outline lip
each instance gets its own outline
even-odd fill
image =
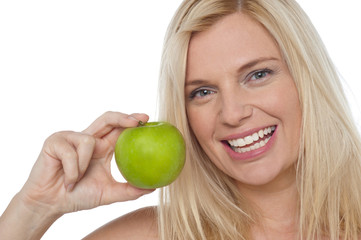
[[[256,128],[251,129],[238,134],[234,134],[226,137],[227,138],[221,139],[225,141],[237,139],[252,135],[254,133],[259,132],[257,131],[262,130],[268,127],[274,126],[278,126],[276,125],[268,125],[268,126]]]
[[[276,127],[270,139],[265,146],[261,147],[257,149],[242,153],[238,153],[232,150],[232,148],[228,145],[227,140],[231,140],[239,138],[243,138],[252,134],[253,133],[265,128],[266,127],[254,129],[242,133],[229,136],[225,139],[222,143],[226,151],[232,159],[240,161],[251,161],[255,159],[260,157],[271,149],[277,137],[278,127],[277,125],[272,125]]]

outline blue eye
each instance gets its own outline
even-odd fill
[[[272,70],[266,69],[262,69],[264,70],[260,70],[255,72],[251,74],[251,76],[250,80],[258,80],[262,79],[266,77],[271,73],[272,73]]]
[[[202,98],[207,97],[207,96],[215,93],[214,91],[207,89],[199,89],[194,91],[193,91],[190,96],[191,99],[196,98]]]

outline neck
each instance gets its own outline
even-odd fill
[[[270,183],[260,186],[250,186],[239,183],[239,189],[243,196],[251,202],[255,209],[259,214],[256,220],[255,226],[252,227],[252,235],[257,239],[295,239],[298,231],[298,194],[294,170],[291,170],[288,177],[276,179]]]

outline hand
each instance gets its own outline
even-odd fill
[[[86,129],[82,132],[59,132],[52,135],[46,140],[38,159],[33,168],[28,180],[20,192],[23,197],[34,206],[44,207],[55,214],[61,215],[65,213],[91,208],[120,201],[132,200],[152,191],[135,188],[127,183],[121,183],[117,182],[112,178],[110,168],[115,144],[118,137],[122,130],[129,127],[136,127],[139,121],[148,122],[148,116],[144,114],[135,114],[129,115],[113,112],[107,112],[100,117]]]

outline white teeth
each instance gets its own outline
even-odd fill
[[[255,143],[255,144],[248,147],[237,147],[233,148],[233,150],[239,153],[242,153],[247,152],[253,150],[255,150],[262,147],[266,145],[266,144],[269,140],[272,137],[269,137],[264,140],[260,141],[259,143]]]
[[[253,141],[258,141],[259,140],[259,136],[258,133],[254,133],[252,136]]]
[[[242,147],[246,145],[245,141],[243,140],[245,139],[239,138],[241,139],[237,139],[236,142],[237,146]]]
[[[250,144],[253,143],[253,139],[252,136],[248,136],[244,138],[244,140],[246,144]]]
[[[264,131],[264,135],[266,135],[270,133],[271,132],[271,128],[265,128]]]
[[[235,151],[241,153],[241,152],[245,152],[257,149],[261,147],[265,146],[271,137],[271,136],[268,137],[261,141],[256,143],[253,145],[245,147],[247,145],[249,145],[263,138],[274,131],[277,128],[274,126],[270,127],[268,127],[264,129],[243,138],[236,139],[230,140],[228,142]]]

